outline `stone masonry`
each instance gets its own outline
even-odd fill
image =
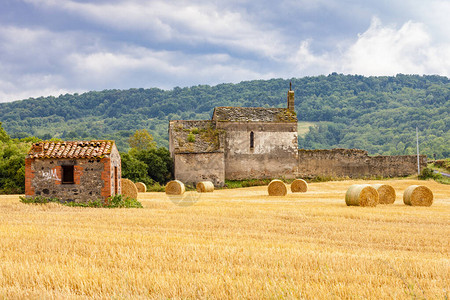
[[[112,195],[121,193],[120,181],[121,175],[121,163],[118,151],[113,141],[98,141],[80,142],[45,142],[35,143],[30,150],[25,161],[25,193],[26,197],[39,196],[58,198],[63,201],[76,202],[84,202],[100,200],[104,201]]]

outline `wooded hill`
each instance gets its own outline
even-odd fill
[[[313,125],[299,137],[299,147],[311,149],[330,148],[358,148],[368,150],[370,154],[414,154],[416,150],[416,126],[419,128],[420,152],[434,158],[450,157],[450,85],[448,77],[434,76],[404,75],[376,77],[345,75],[333,73],[327,76],[248,81],[237,84],[202,85],[184,88],[177,87],[167,91],[155,88],[148,89],[108,90],[78,94],[68,94],[57,97],[44,97],[0,104],[0,120],[9,135],[15,138],[34,136],[44,139],[59,138],[66,140],[83,139],[115,139],[121,151],[126,151],[128,147],[127,139],[138,129],[146,129],[153,135],[159,146],[168,146],[168,120],[179,119],[209,119],[215,106],[225,106],[286,107],[286,98],[290,80],[295,91],[296,110],[299,121],[299,127]]]

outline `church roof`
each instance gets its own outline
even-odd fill
[[[213,115],[213,121],[238,122],[283,122],[281,123],[290,122],[297,122],[296,113],[286,108],[272,108],[250,107],[215,107]]]
[[[219,152],[223,152],[220,146],[220,130],[215,128],[213,121],[209,120],[186,121],[182,120],[174,120],[169,122],[169,130],[171,135],[172,135],[173,149],[175,153],[198,153]]]
[[[45,141],[34,143],[28,153],[28,158],[72,158],[70,159],[79,158],[101,158],[105,155],[110,154],[114,143],[112,140],[93,140],[91,141]]]

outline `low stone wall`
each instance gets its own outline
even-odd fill
[[[413,155],[401,156],[369,156],[367,151],[355,149],[308,150],[299,149],[298,154],[298,177],[304,177],[308,178],[322,176],[360,178],[377,176],[388,177],[397,177],[417,174],[417,156]],[[426,167],[427,161],[426,155],[420,157],[420,166],[421,170]]]

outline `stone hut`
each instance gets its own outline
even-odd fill
[[[100,200],[106,201],[108,197],[121,193],[121,159],[114,141],[108,140],[78,141],[56,142],[47,141],[34,143],[28,153],[25,160],[25,193],[26,197],[41,196],[58,198],[63,201],[74,202],[84,202]]]

